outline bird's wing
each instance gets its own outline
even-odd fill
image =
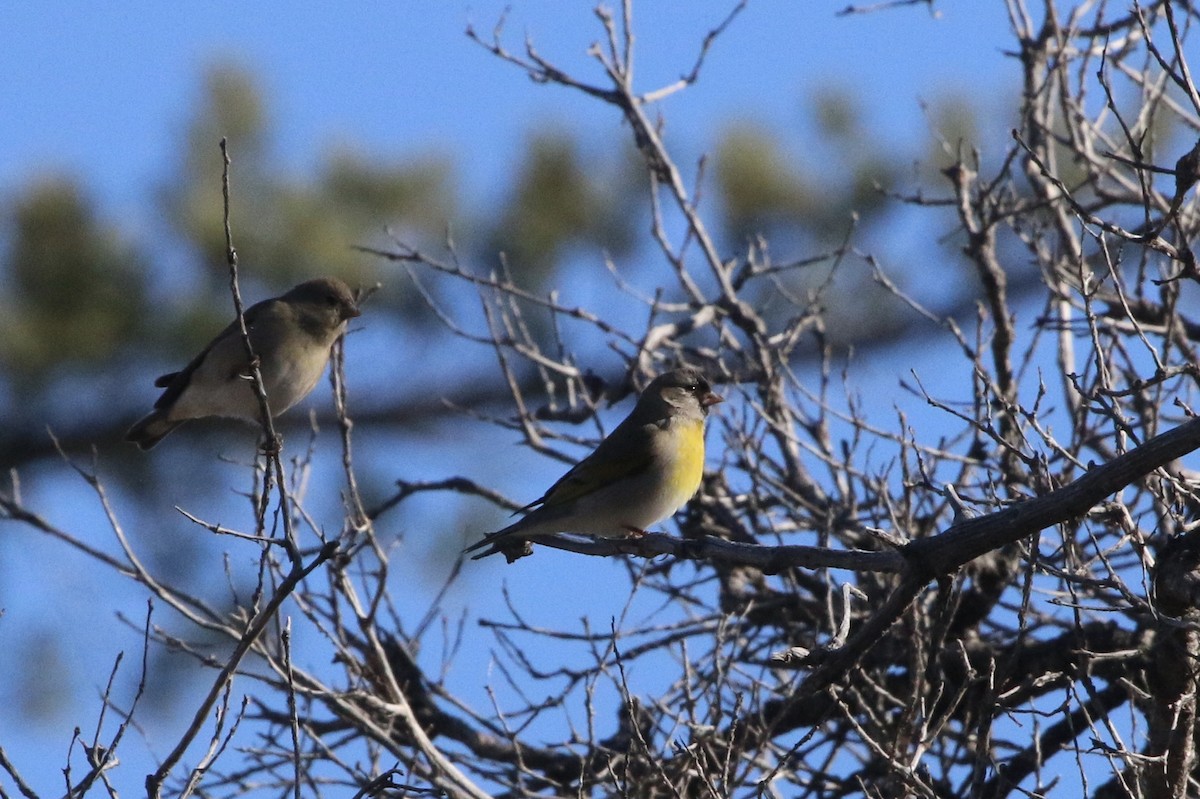
[[[570,503],[597,490],[608,486],[616,482],[642,474],[651,468],[653,459],[652,437],[634,425],[626,425],[627,419],[591,453],[560,478],[542,497],[521,510],[528,510],[539,505],[548,508]]]
[[[547,521],[547,513],[551,517],[569,516],[571,503],[600,489],[647,472],[653,467],[654,453],[651,445],[652,435],[627,419],[588,456],[577,464],[554,484],[542,497],[516,512],[534,513],[501,530],[488,534],[481,540],[466,548],[464,552],[474,552],[490,545],[495,545],[472,558],[477,559],[502,551],[510,562],[520,557],[524,550],[517,546],[510,548],[498,542],[528,531],[531,522],[536,518],[541,522]]]
[[[160,376],[155,380],[154,385],[165,389],[153,405],[155,409],[169,408],[189,386],[192,376],[215,347],[228,336],[238,330],[238,322],[234,320],[208,343],[206,347],[199,353],[181,370]],[[243,315],[248,330],[252,328],[255,319],[262,313],[262,309],[275,300],[271,299],[262,301],[245,310]]]

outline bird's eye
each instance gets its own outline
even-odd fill
[[[700,385],[696,383],[692,383],[686,386],[686,390],[692,393],[697,393],[700,389]]]

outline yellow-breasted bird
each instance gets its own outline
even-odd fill
[[[671,370],[655,378],[644,390],[632,412],[595,449],[554,484],[541,498],[521,509],[527,515],[513,524],[490,534],[464,551],[473,552],[492,545],[490,549],[473,556],[473,560],[503,551],[511,562],[521,555],[516,544],[531,537],[560,532],[577,533],[610,539],[642,535],[648,527],[670,516],[695,495],[702,479],[705,455],[705,424],[710,406],[722,401],[698,369],[686,367]]]
[[[260,363],[260,371],[272,415],[281,414],[305,397],[315,387],[329,359],[332,346],[345,329],[347,320],[361,315],[351,291],[341,279],[326,277],[304,282],[279,297],[258,302],[243,313],[251,345]],[[132,426],[125,438],[147,451],[186,420],[212,416],[239,418],[253,422],[260,421],[260,407],[249,377],[249,365],[239,326],[235,319],[183,369],[157,378],[154,385],[164,389],[150,413]]]

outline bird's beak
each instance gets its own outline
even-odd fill
[[[706,408],[724,401],[723,397],[712,392],[709,392],[700,399],[701,406]]]

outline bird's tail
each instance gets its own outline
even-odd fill
[[[143,451],[153,448],[160,440],[171,432],[183,422],[169,420],[161,410],[155,410],[134,424],[126,434],[126,440],[134,443]]]
[[[523,519],[501,530],[488,534],[482,539],[463,550],[464,554],[471,553],[483,549],[485,550],[471,556],[473,561],[498,553],[503,553],[509,563],[532,552],[532,544],[520,534],[527,527],[526,520]]]

